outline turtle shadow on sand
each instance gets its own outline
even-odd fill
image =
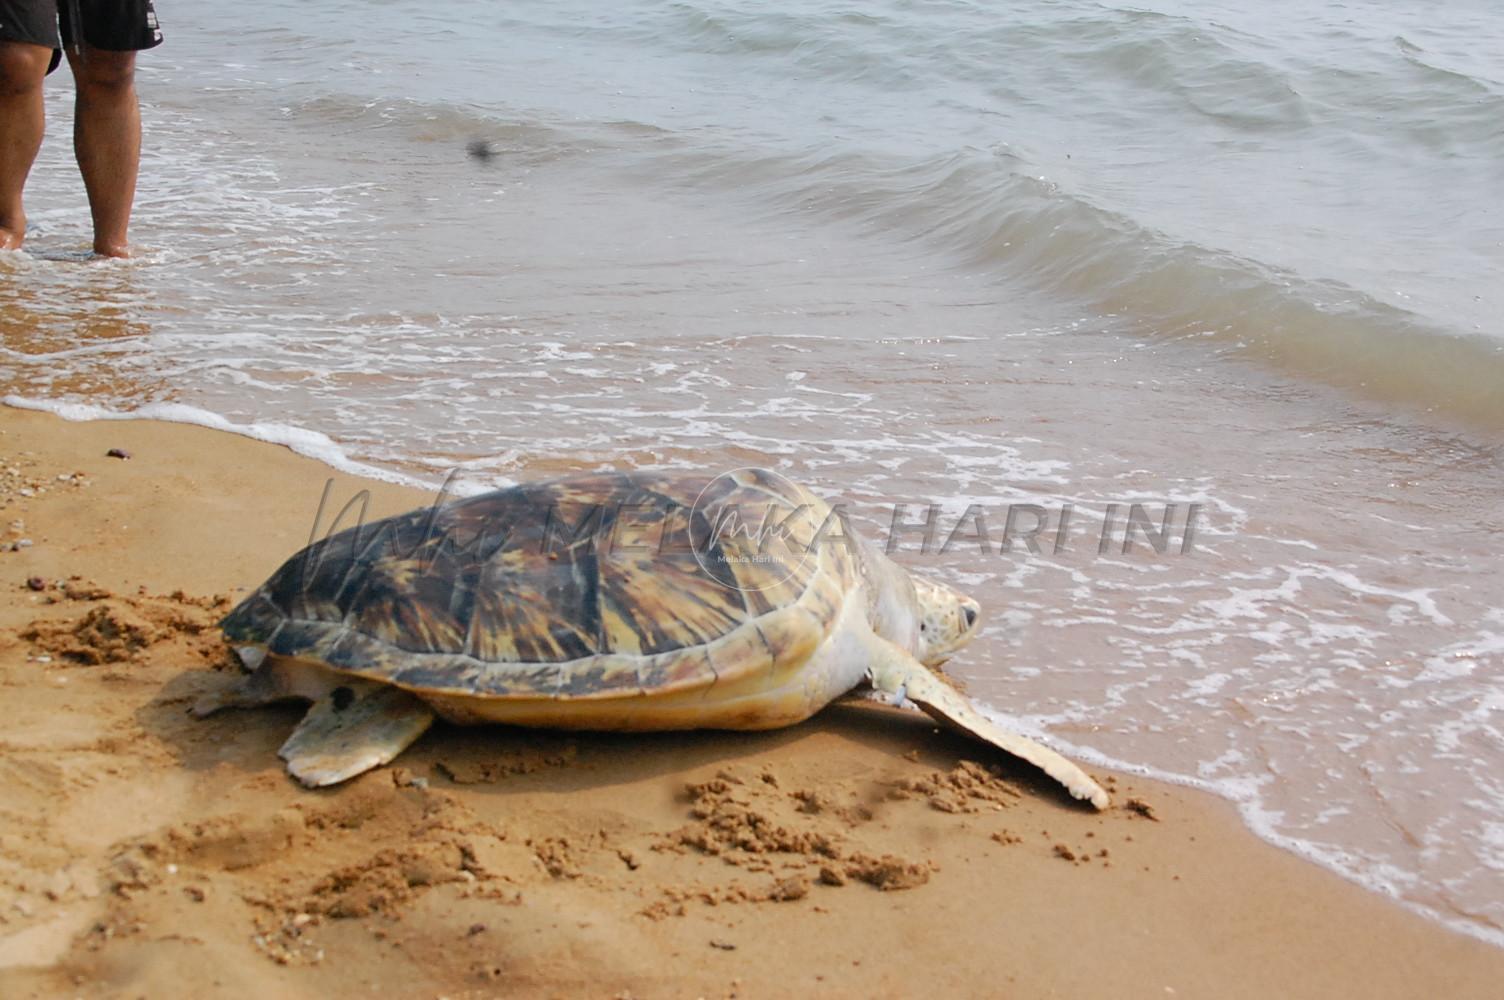
[[[922,714],[866,703],[835,703],[799,725],[764,731],[702,730],[636,733],[546,730],[503,725],[458,726],[438,721],[387,769],[401,768],[438,788],[463,788],[470,794],[564,793],[677,778],[685,773],[740,764],[755,766],[772,756],[785,756],[807,742],[813,756],[828,750],[832,739],[845,746],[858,746],[877,781],[890,773],[896,782],[906,762],[944,771],[969,760],[983,765],[1030,796],[1049,801],[1073,811],[1094,812],[1090,805],[1072,798],[1061,786],[1029,763],[941,727]],[[195,719],[187,710],[200,697],[232,682],[228,672],[190,668],[167,680],[154,698],[135,709],[136,724],[170,750],[187,770],[201,772],[225,767],[246,774],[275,774],[291,788],[312,796],[338,795],[340,786],[308,790],[284,772],[276,752],[308,712],[308,705],[293,702]]]

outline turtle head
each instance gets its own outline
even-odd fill
[[[918,633],[915,657],[927,666],[935,667],[945,662],[953,653],[972,639],[978,628],[980,608],[976,601],[943,583],[915,575],[912,579],[915,592],[918,621]]]
[[[905,570],[864,539],[860,549],[862,574],[870,595],[870,625],[877,635],[910,652],[927,667],[938,667],[976,634],[980,610],[976,601],[943,583]]]

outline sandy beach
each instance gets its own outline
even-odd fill
[[[936,729],[924,717],[875,708],[833,708],[800,727],[772,733],[601,737],[438,726],[396,763],[332,790],[310,793],[284,776],[275,752],[299,715],[294,707],[190,719],[186,705],[231,678],[215,623],[228,605],[305,542],[330,470],[284,449],[212,431],[146,421],[69,423],[51,416],[0,409],[0,593],[0,993],[7,997],[108,996],[698,997],[877,996],[1155,997],[1480,997],[1497,995],[1504,952],[1447,930],[1252,837],[1226,803],[1188,790],[1095,770],[1115,799],[1105,814],[1075,806],[1042,777]],[[335,499],[370,490],[372,517],[431,501],[417,491],[333,474]]]

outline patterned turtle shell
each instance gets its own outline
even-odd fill
[[[852,540],[824,502],[796,484],[767,470],[741,470],[711,478],[652,473],[605,474],[521,485],[351,528],[318,541],[295,555],[222,621],[226,640],[421,692],[500,698],[609,698],[688,690],[803,660],[833,628],[856,574]]]

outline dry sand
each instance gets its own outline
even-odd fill
[[[1499,996],[1504,952],[1445,930],[1250,836],[1226,803],[1185,790],[1103,773],[1117,806],[1101,815],[1071,804],[1047,782],[912,715],[874,708],[837,708],[785,732],[598,737],[438,726],[397,762],[336,789],[310,793],[286,778],[274,753],[299,716],[293,707],[189,719],[185,706],[231,677],[214,621],[305,541],[329,470],[284,450],[207,430],[146,422],[71,424],[40,414],[0,409],[0,542],[33,541],[0,560],[0,997],[67,996],[490,997],[1440,997]],[[418,492],[336,475],[335,497],[371,490],[373,517],[429,501]]]

